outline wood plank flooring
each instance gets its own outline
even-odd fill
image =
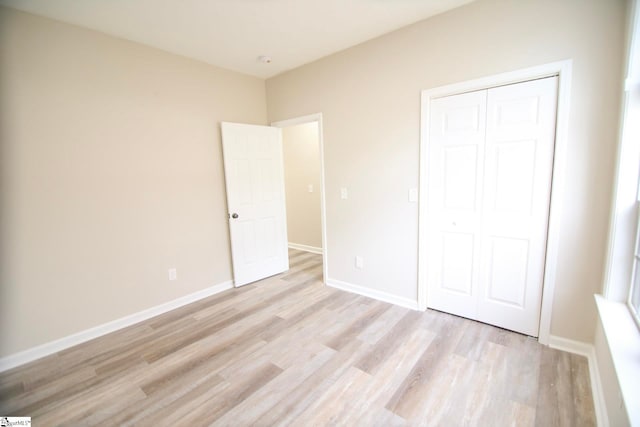
[[[539,345],[536,340],[501,329],[435,311],[413,311],[323,286],[321,256],[290,250],[290,271],[244,287],[230,290],[15,369],[0,375],[0,416],[31,416],[34,425],[116,425],[315,426],[334,425],[357,426],[593,426],[595,421],[586,359]]]

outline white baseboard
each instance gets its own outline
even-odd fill
[[[323,254],[323,250],[322,248],[306,245],[294,243],[289,242],[288,245],[289,248],[308,252],[318,254]]]
[[[417,300],[413,300],[406,298],[397,296],[381,291],[333,279],[327,279],[326,284],[332,287],[378,300],[400,306],[414,310],[418,310],[418,304]]]
[[[609,427],[609,423],[602,385],[594,346],[591,344],[572,340],[552,335],[549,335],[549,347],[560,350],[587,357],[588,361],[591,387],[594,404],[595,413],[597,425],[601,427]]]
[[[176,299],[109,322],[26,350],[7,356],[0,358],[0,372],[2,372],[52,354],[79,344],[140,322],[188,304],[232,288],[234,283],[231,281],[227,281]]]
[[[578,341],[572,340],[557,336],[550,335],[549,340],[549,347],[560,350],[575,354],[584,356],[588,358],[594,345]]]

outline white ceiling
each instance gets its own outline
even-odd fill
[[[0,0],[0,4],[24,11],[89,28],[229,69],[264,78],[272,76],[434,15],[470,2],[474,0]],[[273,62],[265,65],[257,59],[261,55],[272,56]]]

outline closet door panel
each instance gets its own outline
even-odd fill
[[[487,96],[487,123],[485,147],[485,167],[482,218],[480,272],[479,281],[478,318],[485,322],[534,336],[538,335],[539,318],[543,284],[555,134],[556,100],[557,77],[548,78],[490,89]]]
[[[431,104],[428,202],[429,220],[428,271],[428,305],[433,308],[473,319],[476,315],[480,248],[479,230],[482,194],[483,158],[486,118],[486,91],[480,91],[433,100]]]

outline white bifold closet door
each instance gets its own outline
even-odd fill
[[[543,284],[554,148],[557,94],[557,76],[431,100],[430,105],[428,163],[428,211],[427,298],[429,307],[534,336],[538,335]]]

